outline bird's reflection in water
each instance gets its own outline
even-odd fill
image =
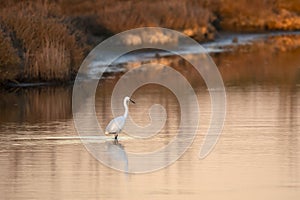
[[[122,170],[120,171],[128,172],[128,159],[127,154],[124,148],[124,144],[123,146],[119,141],[115,140],[116,141],[107,141],[104,143],[104,147],[105,151],[107,164],[111,167],[115,169]]]

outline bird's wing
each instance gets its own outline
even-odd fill
[[[112,120],[110,122],[106,128],[105,132],[108,133],[116,133],[120,132],[123,127],[125,123],[125,118],[122,116],[118,116],[120,117],[115,118]]]

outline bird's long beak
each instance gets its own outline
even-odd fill
[[[130,101],[134,104],[135,104],[135,100],[134,102],[131,98]]]

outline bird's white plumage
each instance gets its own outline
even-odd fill
[[[105,134],[118,134],[122,129],[125,124],[125,120],[126,120],[124,116],[120,116],[111,120],[106,128],[105,132],[107,133]]]
[[[105,134],[113,134],[115,135],[115,139],[117,139],[118,135],[122,130],[125,124],[126,119],[128,115],[128,104],[130,100],[132,103],[136,103],[128,97],[125,97],[123,103],[125,110],[124,115],[120,116],[117,117],[110,121],[105,130]]]

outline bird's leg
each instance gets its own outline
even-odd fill
[[[115,145],[119,144],[118,143],[118,140],[114,140],[113,143]]]

